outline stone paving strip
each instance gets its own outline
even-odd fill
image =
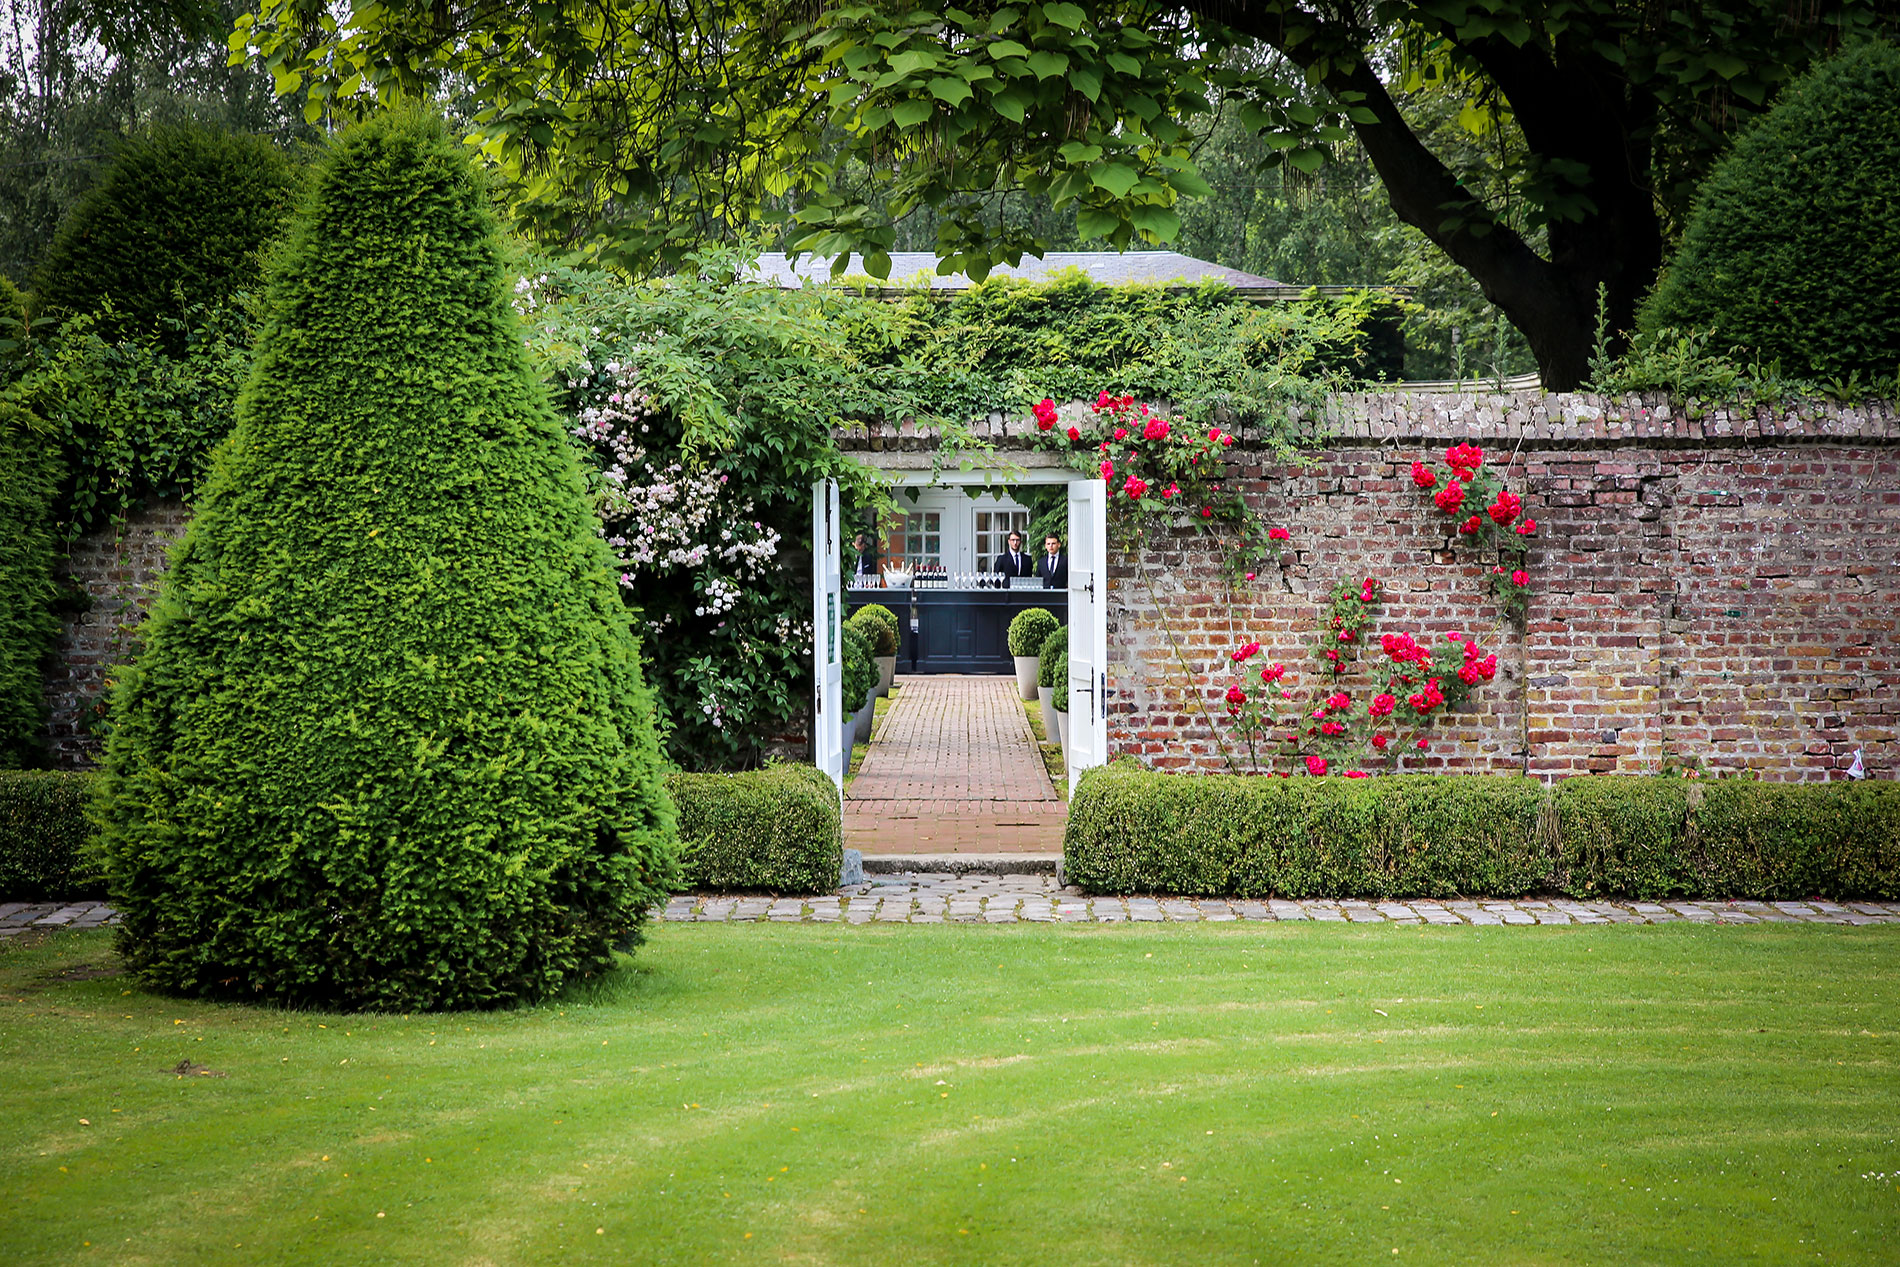
[[[654,914],[666,922],[904,924],[1331,922],[1338,923],[1483,926],[1698,923],[1709,924],[1818,923],[1853,925],[1900,924],[1900,903],[1804,901],[1581,902],[1558,898],[1381,901],[1183,898],[1160,896],[1090,896],[1047,875],[970,875],[902,873],[819,897],[679,895]],[[0,940],[29,930],[90,929],[118,923],[117,913],[103,902],[0,904]]]
[[[1766,902],[1748,901],[1582,902],[1559,898],[1379,901],[1181,898],[1161,896],[1092,896],[1047,876],[932,873],[878,874],[864,884],[821,897],[787,898],[681,895],[668,902],[661,916],[666,922],[739,922],[885,924],[1252,922],[1291,921],[1425,925],[1659,924],[1664,923],[1746,924],[1765,923],[1900,924],[1900,903]]]

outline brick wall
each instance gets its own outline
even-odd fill
[[[86,599],[85,610],[65,614],[55,661],[46,682],[51,754],[55,764],[66,769],[93,764],[101,742],[96,728],[113,668],[127,659],[166,562],[168,549],[187,524],[189,513],[181,502],[162,500],[133,513],[118,530],[81,539],[68,554],[67,572]]]
[[[1225,769],[1213,728],[1231,647],[1252,636],[1309,682],[1307,646],[1318,609],[1336,579],[1378,574],[1390,587],[1379,631],[1478,632],[1501,660],[1498,679],[1436,731],[1431,754],[1407,759],[1407,769],[1524,771],[1548,777],[1593,770],[1648,771],[1673,758],[1787,779],[1825,779],[1861,748],[1870,771],[1892,778],[1900,751],[1900,419],[1890,407],[1689,415],[1662,402],[1521,393],[1490,396],[1397,394],[1342,397],[1309,426],[1323,446],[1310,466],[1290,470],[1264,459],[1243,427],[1236,465],[1252,502],[1295,534],[1286,567],[1231,595],[1190,531],[1163,536],[1139,559],[1125,553],[1110,561],[1111,748],[1162,767]],[[68,622],[48,690],[55,755],[62,766],[89,764],[97,748],[85,720],[126,649],[186,511],[174,502],[142,511],[116,537],[87,539],[73,550],[70,569],[94,603]],[[1479,586],[1488,562],[1454,546],[1437,511],[1409,483],[1409,463],[1462,439],[1483,445],[1494,462],[1507,463],[1541,529],[1530,559],[1535,588],[1526,624],[1491,633],[1495,608]],[[931,431],[906,424],[846,441],[881,464],[934,459]],[[1024,446],[1034,424],[1000,415],[977,422],[977,434],[1006,452]]]
[[[1215,730],[1226,731],[1218,698],[1233,679],[1225,653],[1250,636],[1312,684],[1310,645],[1317,613],[1337,579],[1378,575],[1390,588],[1377,632],[1479,632],[1501,661],[1498,679],[1434,731],[1432,752],[1407,758],[1406,769],[1523,772],[1549,777],[1594,771],[1653,772],[1669,759],[1793,780],[1824,780],[1863,749],[1869,770],[1889,778],[1900,761],[1900,422],[1889,409],[1689,417],[1656,403],[1528,395],[1487,398],[1391,394],[1334,401],[1331,439],[1310,466],[1290,470],[1249,454],[1235,463],[1250,502],[1294,534],[1287,565],[1232,594],[1186,529],[1111,561],[1111,748],[1164,768],[1225,769]],[[1444,518],[1410,482],[1409,465],[1463,439],[1483,445],[1541,525],[1529,562],[1535,588],[1523,627],[1497,625],[1482,573],[1494,562],[1458,545]]]

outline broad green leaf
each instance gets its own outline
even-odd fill
[[[1123,74],[1134,76],[1140,74],[1141,68],[1140,62],[1125,53],[1117,52],[1109,52],[1104,59],[1111,68]]]
[[[1079,165],[1093,162],[1101,157],[1103,152],[1101,146],[1088,144],[1078,141],[1070,141],[1064,143],[1057,151],[1058,156],[1068,163]]]
[[[892,105],[891,112],[892,121],[899,127],[908,128],[918,126],[931,116],[933,107],[930,101],[912,99]]]
[[[929,89],[935,97],[953,106],[959,105],[973,95],[968,83],[960,79],[945,76],[933,78],[929,82]]]
[[[1323,151],[1309,148],[1303,148],[1292,151],[1288,156],[1288,162],[1299,171],[1310,174],[1317,171],[1324,163],[1326,156]]]
[[[1202,176],[1191,170],[1174,171],[1168,178],[1167,183],[1179,193],[1192,197],[1211,197],[1215,191]]]
[[[1121,162],[1111,161],[1098,164],[1089,170],[1089,177],[1092,184],[1107,191],[1118,198],[1126,196],[1134,187],[1139,179],[1138,173],[1131,167]]]
[[[1079,6],[1067,2],[1043,5],[1043,12],[1046,19],[1053,24],[1073,30],[1079,30],[1084,23],[1084,12]]]
[[[1040,80],[1066,74],[1071,60],[1065,54],[1044,50],[1038,50],[1030,55],[1027,60],[1029,66],[1037,75]]]
[[[922,70],[935,69],[938,65],[938,59],[934,54],[924,50],[908,50],[891,58],[889,64],[891,71],[907,76],[913,75]]]
[[[992,96],[990,104],[996,112],[1014,123],[1020,123],[1024,121],[1026,104],[1032,95],[1019,86],[1013,85]]]
[[[1144,206],[1133,209],[1128,218],[1137,228],[1153,235],[1158,241],[1165,242],[1173,240],[1181,229],[1181,221],[1178,215],[1168,208],[1152,206]]]
[[[1099,101],[1102,85],[1099,73],[1089,68],[1078,68],[1070,73],[1069,82],[1073,87],[1092,102]]]
[[[1082,207],[1077,212],[1077,230],[1080,237],[1085,240],[1106,236],[1114,231],[1122,222],[1119,216],[1103,209],[1091,207]]]
[[[1013,40],[1004,39],[992,42],[986,46],[989,56],[994,59],[999,60],[1007,57],[1028,58],[1029,50],[1021,44]]]

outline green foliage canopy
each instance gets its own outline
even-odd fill
[[[0,768],[32,764],[43,746],[44,716],[42,662],[52,650],[60,627],[51,607],[55,594],[56,539],[53,524],[53,504],[60,466],[57,441],[39,421],[17,405],[0,398],[0,543],[0,685]]]
[[[1782,0],[1725,0],[1686,8],[1601,0],[1550,5],[1499,0],[1341,5],[1303,0],[1182,0],[1157,6],[1054,0],[933,10],[855,3],[808,11],[742,0],[621,0],[435,10],[365,3],[340,22],[296,0],[263,0],[234,41],[270,69],[282,88],[334,103],[466,87],[477,103],[475,138],[506,177],[517,212],[552,235],[630,263],[681,258],[704,235],[737,232],[771,214],[788,218],[792,246],[832,256],[860,249],[875,275],[887,266],[896,223],[925,206],[937,217],[941,269],[974,274],[1043,248],[1042,240],[997,209],[1018,193],[1073,211],[1080,236],[1121,246],[1176,238],[1179,200],[1209,192],[1192,159],[1193,124],[1224,98],[1274,147],[1276,160],[1312,173],[1350,129],[1378,169],[1399,216],[1436,242],[1525,333],[1550,386],[1568,388],[1585,376],[1599,284],[1620,330],[1656,274],[1664,239],[1657,200],[1697,177],[1733,125],[1761,108],[1780,83],[1847,32],[1894,22],[1876,0],[1830,0],[1792,17]],[[1394,79],[1417,75],[1462,98],[1474,128],[1510,118],[1527,145],[1494,151],[1502,198],[1483,196],[1424,141],[1394,91]]]
[[[146,627],[145,648],[116,694],[97,813],[128,964],[151,985],[190,994],[386,1009],[496,1006],[544,996],[575,975],[605,968],[676,878],[669,805],[638,659],[573,452],[522,355],[520,322],[507,301],[496,225],[468,159],[438,121],[405,115],[381,118],[336,143],[276,271],[252,377]]]

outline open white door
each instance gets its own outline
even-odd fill
[[[1108,492],[1104,480],[1079,480],[1068,484],[1069,569],[1068,578],[1069,665],[1070,669],[1067,759],[1069,784],[1072,793],[1083,769],[1107,763],[1105,699],[1106,687],[1106,508]]]
[[[843,616],[838,482],[828,479],[813,483],[812,534],[814,717],[813,764],[830,775],[842,793],[847,758],[843,740],[841,623]]]

